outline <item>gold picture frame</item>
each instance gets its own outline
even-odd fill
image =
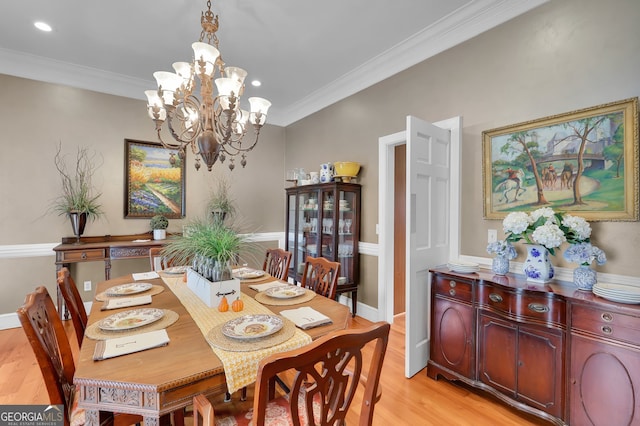
[[[574,213],[590,221],[639,221],[639,165],[638,98],[636,97],[486,131],[482,132],[483,146],[483,191],[485,219],[502,219],[511,211],[529,211],[546,206],[558,211]]]

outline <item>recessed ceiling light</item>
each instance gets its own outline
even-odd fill
[[[257,87],[261,86],[261,82],[258,80],[254,80],[251,82],[252,86]]]
[[[34,25],[37,29],[42,30],[40,31],[48,32],[52,31],[52,30],[51,26],[43,22],[35,22]]]

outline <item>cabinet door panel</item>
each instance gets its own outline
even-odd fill
[[[474,346],[473,339],[473,307],[467,305],[435,297],[434,302],[434,317],[432,350],[431,357],[433,361],[468,378],[474,378],[473,359],[472,355]]]
[[[571,424],[602,426],[633,425],[640,424],[640,379],[637,374],[640,369],[640,351],[616,346],[572,335],[570,394],[570,404],[571,408],[570,417]]]
[[[480,380],[515,399],[516,393],[516,358],[517,326],[509,322],[481,313],[479,317],[479,370]]]
[[[531,328],[524,326],[520,326],[518,336],[518,398],[529,405],[547,412],[557,417],[562,416],[563,362],[563,337],[561,332],[554,332],[541,328]]]

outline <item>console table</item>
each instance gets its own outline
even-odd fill
[[[122,235],[112,235],[81,237],[80,244],[73,244],[77,241],[75,237],[67,237],[62,239],[62,243],[54,247],[56,258],[56,272],[65,267],[69,268],[71,264],[87,262],[103,261],[105,266],[105,280],[110,280],[111,260],[145,258],[149,256],[149,249],[153,247],[161,247],[166,244],[167,240],[153,240],[151,233],[144,234]],[[57,299],[59,312],[62,312],[62,299],[59,290]]]
[[[487,271],[469,274],[452,272],[445,268],[431,269],[431,344],[427,375],[435,380],[440,376],[452,380],[458,380],[490,393],[513,407],[540,417],[558,425],[623,425],[640,424],[640,306],[612,302],[598,297],[591,292],[578,290],[571,282],[554,281],[543,284],[528,282],[524,276],[511,274],[500,276]]]

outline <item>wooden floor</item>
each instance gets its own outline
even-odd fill
[[[474,426],[547,425],[548,423],[516,411],[488,395],[476,390],[471,390],[444,380],[435,381],[427,378],[424,370],[410,379],[404,378],[404,316],[399,316],[392,326],[389,344],[381,376],[382,400],[376,405],[374,425],[385,426],[406,424],[419,426],[465,425]],[[11,404],[45,404],[49,402],[37,364],[21,328],[0,331],[0,405]],[[348,420],[348,424],[357,424],[357,412],[354,408],[359,407],[360,400],[355,400]],[[355,327],[370,324],[367,320],[356,317],[351,324]],[[73,334],[71,321],[66,321],[64,326]],[[77,345],[74,338],[70,339],[77,355]]]

